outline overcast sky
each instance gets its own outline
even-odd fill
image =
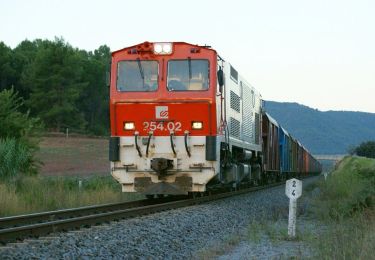
[[[184,0],[136,0],[130,1],[98,0],[0,0],[0,40],[14,49],[23,39],[33,40],[37,38],[53,40],[55,36],[62,37],[74,47],[89,50],[93,50],[104,44],[115,50],[146,41],[183,41],[195,44],[209,44],[226,60],[230,62],[247,80],[261,92],[263,99],[284,102],[297,102],[321,110],[343,110],[362,111],[375,113],[375,0],[249,0]]]

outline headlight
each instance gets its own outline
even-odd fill
[[[162,55],[171,54],[172,52],[172,43],[154,43],[154,53],[157,54],[164,54]]]
[[[160,44],[154,44],[154,53],[159,54],[163,51],[162,45]]]
[[[172,52],[172,47],[170,43],[168,44],[164,44],[163,47],[163,52],[169,54]]]
[[[192,129],[202,129],[203,127],[203,123],[198,121],[193,121],[192,124]]]
[[[124,130],[134,130],[135,129],[135,125],[134,122],[124,122]]]

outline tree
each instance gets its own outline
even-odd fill
[[[0,42],[0,91],[5,89],[11,86],[15,83],[14,82],[15,71],[12,66],[12,50],[2,42]]]
[[[82,68],[82,60],[78,53],[78,51],[74,49],[62,39],[56,38],[54,42],[49,41],[45,42],[43,48],[39,48],[36,54],[35,60],[25,73],[25,82],[32,86],[30,98],[28,102],[29,107],[32,108],[33,113],[37,114],[50,129],[54,129],[60,131],[62,127],[70,127],[79,129],[83,129],[86,123],[83,116],[83,113],[78,110],[77,101],[82,91],[88,83],[82,80],[83,71]]]
[[[18,93],[12,88],[7,90],[7,89],[0,92],[0,120],[1,124],[0,131],[0,138],[14,138],[20,140],[25,143],[31,144],[30,137],[37,135],[41,132],[42,126],[39,119],[37,118],[30,117],[29,112],[24,113],[20,112],[21,108],[24,106],[24,102],[22,98],[18,97]]]
[[[362,156],[370,158],[375,158],[375,141],[366,141],[368,142],[363,142],[355,149],[355,153],[359,156]]]
[[[13,58],[12,65],[15,70],[16,75],[15,76],[14,88],[24,100],[29,99],[32,87],[25,79],[29,78],[24,74],[29,72],[28,67],[33,65],[38,49],[43,48],[43,42],[45,43],[48,41],[36,40],[32,42],[28,40],[23,40],[13,51]]]
[[[74,131],[86,131],[90,133],[102,135],[108,134],[109,118],[109,90],[106,86],[106,71],[108,71],[111,54],[108,46],[104,45],[92,52],[76,49],[72,47],[61,38],[57,38],[53,41],[37,39],[32,41],[24,40],[13,50],[0,41],[0,90],[12,87],[25,102],[25,106],[19,108],[21,112],[31,111],[32,115],[40,117],[48,129],[59,131],[67,126]]]
[[[109,64],[111,56],[109,46],[103,45],[93,52],[95,53],[82,51],[80,53],[84,62],[83,66],[84,74],[83,72],[84,81],[88,83],[81,93],[79,100],[80,100],[79,105],[80,110],[84,112],[85,119],[88,123],[87,127],[89,131],[95,134],[104,135],[108,133],[109,119],[109,90],[106,86],[106,73],[109,69]]]

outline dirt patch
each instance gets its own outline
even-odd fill
[[[109,175],[110,165],[108,158],[108,139],[104,138],[70,137],[69,138],[63,137],[44,137],[40,145],[40,149],[36,156],[43,164],[40,173],[45,176],[52,175],[66,176],[79,175],[83,176],[94,175]]]

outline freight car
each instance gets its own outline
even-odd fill
[[[221,58],[216,51],[208,46],[202,46],[179,42],[169,43],[145,42],[112,53],[110,84],[110,115],[111,127],[110,150],[111,174],[122,186],[123,192],[141,192],[147,195],[162,194],[185,194],[193,192],[202,192],[219,187],[237,188],[243,185],[256,185],[275,179],[289,176],[306,175],[319,172],[320,166],[313,157],[274,120],[262,110],[261,94],[247,82],[230,63]]]
[[[316,174],[321,172],[321,165],[308,151],[301,143],[296,140],[268,114],[264,112],[262,116],[262,126],[263,148],[263,171],[267,180],[274,179],[278,180],[283,179],[288,179],[289,177],[302,176],[307,176],[310,174]]]

